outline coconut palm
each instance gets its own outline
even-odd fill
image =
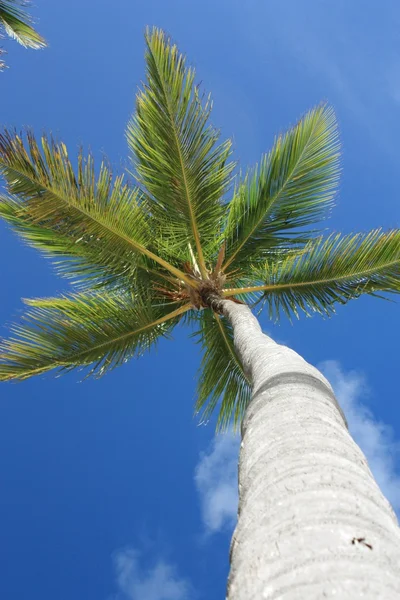
[[[47,45],[45,40],[32,26],[30,17],[23,8],[27,3],[23,0],[0,0],[0,36],[2,30],[9,36],[14,39],[23,46],[27,48],[39,49]],[[4,61],[0,60],[0,70],[4,69],[5,65]]]
[[[314,314],[331,315],[337,303],[343,304],[364,294],[379,295],[400,291],[400,230],[321,236],[315,226],[331,209],[338,181],[339,146],[334,114],[326,105],[313,109],[284,135],[280,135],[258,166],[243,174],[234,174],[230,141],[219,143],[219,133],[209,124],[211,101],[195,84],[195,73],[163,32],[155,29],[146,33],[147,82],[137,94],[136,111],[126,130],[136,184],[131,186],[123,177],[113,178],[106,163],[96,170],[91,156],[80,155],[75,173],[65,145],[43,136],[39,144],[30,132],[25,138],[6,130],[0,138],[0,168],[9,192],[0,201],[0,215],[29,243],[55,259],[57,270],[77,285],[75,293],[57,298],[27,300],[28,310],[21,323],[12,328],[13,337],[1,343],[0,380],[20,380],[52,370],[63,373],[78,367],[98,376],[149,349],[181,322],[193,327],[203,350],[196,409],[206,419],[218,408],[218,428],[241,425],[242,440],[239,473],[240,502],[238,523],[232,541],[228,598],[232,600],[340,598],[389,599],[400,597],[400,532],[392,509],[376,485],[363,455],[348,433],[346,422],[331,387],[322,374],[292,350],[276,343],[264,334],[251,308],[267,309],[270,319]]]

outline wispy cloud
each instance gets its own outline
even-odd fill
[[[341,406],[346,416],[351,434],[366,456],[370,467],[379,486],[384,494],[389,500],[395,510],[400,510],[400,473],[396,471],[396,459],[399,455],[400,443],[395,440],[390,426],[380,421],[376,420],[370,409],[362,402],[362,398],[368,395],[368,389],[364,377],[358,373],[352,371],[345,373],[337,361],[326,361],[319,366],[331,383]]]
[[[203,523],[207,533],[213,533],[225,529],[232,529],[236,521],[238,500],[237,481],[237,466],[240,441],[238,436],[231,433],[224,433],[214,439],[208,451],[202,454],[195,472],[195,483],[200,496]]]
[[[395,510],[400,510],[400,473],[396,472],[396,455],[398,455],[399,444],[394,438],[390,427],[375,418],[371,411],[361,400],[367,395],[367,387],[363,376],[353,371],[344,372],[339,362],[330,360],[323,363],[319,366],[333,386],[339,402],[346,416],[351,434],[366,456],[372,472],[383,493],[389,500]],[[226,434],[217,437],[206,452],[202,454],[195,472],[195,482],[200,498],[203,522],[207,535],[223,530],[232,530],[236,522],[238,497],[237,490],[237,468],[239,448],[240,443],[238,437],[231,434]]]
[[[113,600],[192,600],[193,597],[190,584],[187,580],[179,576],[175,567],[163,559],[159,559],[149,568],[143,567],[143,559],[139,552],[132,548],[127,548],[116,553],[114,557],[114,563],[116,575],[116,581],[119,591]]]
[[[253,34],[253,30],[260,33],[259,16],[253,15],[254,25],[249,43],[254,44],[260,54],[271,54],[272,48],[285,62],[289,59],[295,64],[300,64],[306,77],[311,75],[323,93],[323,99],[328,95],[329,100],[351,114],[351,118],[362,128],[383,151],[391,155],[394,149],[393,127],[397,128],[396,122],[400,95],[397,34],[400,11],[394,2],[388,11],[377,11],[373,2],[363,4],[363,18],[359,19],[359,9],[346,0],[329,3],[312,0],[301,2],[297,0],[271,0],[263,9],[268,20],[271,34],[269,42],[263,34]]]

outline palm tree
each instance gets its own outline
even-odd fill
[[[323,105],[311,110],[295,127],[279,137],[257,167],[237,177],[228,203],[227,198],[234,176],[230,141],[218,144],[219,134],[210,124],[211,99],[200,94],[193,69],[161,30],[146,31],[147,82],[137,94],[136,111],[126,130],[137,185],[129,185],[122,176],[114,179],[104,163],[96,174],[92,157],[80,155],[75,174],[65,145],[43,136],[40,145],[30,132],[25,138],[6,130],[0,138],[0,169],[9,189],[0,202],[0,215],[29,243],[55,259],[58,271],[78,285],[75,293],[57,298],[26,300],[30,309],[1,348],[0,380],[21,380],[53,369],[63,373],[79,366],[98,376],[149,349],[181,322],[195,327],[203,352],[196,410],[206,419],[219,406],[218,428],[241,424],[242,439],[239,473],[240,502],[238,523],[232,541],[228,599],[233,600],[324,598],[387,600],[400,597],[400,532],[393,510],[378,488],[363,455],[348,433],[346,422],[327,379],[291,349],[278,344],[263,333],[251,307],[269,308],[269,318],[306,314],[332,315],[335,305],[366,294],[400,292],[400,230],[321,237],[314,228],[331,207],[338,180],[339,146],[333,110]]]
[[[23,46],[27,48],[40,49],[47,45],[44,39],[31,25],[31,18],[22,7],[28,3],[23,0],[0,0],[0,37],[2,29],[9,36],[14,39]],[[0,71],[6,67],[4,61],[0,60]],[[4,53],[0,49],[0,54]]]

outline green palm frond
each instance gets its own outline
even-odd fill
[[[57,256],[60,271],[65,275],[85,279],[92,285],[115,283],[118,278],[121,282],[135,278],[138,265],[156,263],[166,270],[184,278],[178,270],[156,255],[148,248],[157,236],[147,210],[142,192],[137,188],[131,188],[118,176],[113,183],[110,171],[106,165],[102,164],[96,180],[93,160],[90,154],[85,160],[81,152],[78,162],[78,174],[74,173],[65,145],[43,137],[41,141],[42,153],[33,135],[27,134],[27,150],[20,136],[6,131],[0,137],[0,172],[6,181],[11,198],[0,198],[0,216],[7,220],[28,242],[49,254]]]
[[[248,173],[243,182],[239,185],[229,206],[229,211],[225,234],[227,259],[224,266],[225,272],[229,266],[237,267],[246,272],[250,262],[256,262],[275,256],[277,252],[295,247],[308,241],[311,233],[303,229],[317,222],[332,205],[339,175],[339,147],[336,123],[333,109],[323,106],[312,110],[292,129],[282,136],[278,137],[271,151],[262,160],[260,165]],[[303,228],[299,231],[292,232],[297,228]]]
[[[352,234],[348,235],[334,234],[325,239],[321,238],[311,243],[301,255],[288,257],[282,261],[268,264],[254,269],[254,278],[264,278],[264,285],[248,287],[244,292],[263,293],[263,300],[268,304],[271,318],[277,318],[282,311],[290,318],[293,313],[297,317],[300,309],[309,316],[316,312],[328,316],[335,312],[335,303],[344,304],[362,294],[393,293],[400,293],[400,230],[385,232],[374,230],[366,234]],[[234,295],[231,290],[226,296]]]
[[[217,429],[225,430],[233,420],[234,428],[239,425],[245,410],[250,400],[251,392],[250,384],[243,370],[242,366],[234,348],[232,327],[225,319],[208,310],[201,313],[201,329],[194,334],[203,348],[203,357],[200,368],[196,407],[196,413],[202,412],[202,420],[207,421],[220,401],[220,406],[217,424]]]
[[[216,235],[219,231],[223,211],[222,198],[230,181],[233,165],[228,162],[231,151],[230,141],[218,146],[219,133],[208,123],[212,104],[209,98],[203,103],[194,82],[195,72],[186,66],[185,58],[162,31],[154,29],[146,33],[147,51],[146,55],[147,71],[147,83],[137,96],[136,113],[128,126],[127,135],[138,177],[152,199],[151,212],[163,221],[164,237],[173,237],[177,246],[185,247],[191,242],[196,253],[201,274],[206,276],[206,259],[216,247]]]
[[[251,397],[251,385],[236,354],[231,323],[211,310],[222,297],[251,305],[268,304],[271,318],[316,313],[329,316],[337,303],[344,303],[365,293],[375,295],[400,291],[400,230],[316,238],[317,224],[331,209],[339,177],[339,145],[334,110],[322,105],[312,110],[292,129],[277,138],[271,151],[238,184],[229,203],[225,200],[233,175],[230,142],[219,143],[219,133],[210,124],[211,100],[200,95],[193,69],[187,66],[185,57],[161,30],[146,31],[147,81],[137,96],[136,111],[126,130],[138,185],[130,187],[121,176],[114,179],[106,163],[96,170],[92,156],[79,154],[75,172],[65,145],[43,136],[40,145],[30,133],[26,137],[5,131],[0,137],[0,174],[5,180],[8,194],[0,195],[0,215],[28,242],[53,258],[61,275],[73,278],[84,290],[72,296],[26,301],[31,306],[21,323],[13,326],[11,339],[0,341],[0,380],[22,379],[54,369],[60,373],[81,367],[91,374],[100,375],[149,349],[161,336],[167,335],[178,322],[197,327],[195,336],[203,351],[196,408],[206,422],[214,410],[218,410],[217,429],[238,426]],[[0,27],[3,7],[10,8],[11,0],[0,0]]]
[[[103,375],[107,371],[126,362],[132,357],[141,355],[153,345],[160,337],[168,334],[179,320],[181,315],[189,309],[189,305],[162,305],[152,306],[149,301],[149,295],[142,297],[133,297],[129,294],[102,294],[78,294],[68,297],[27,301],[33,308],[23,319],[23,323],[12,327],[13,338],[0,342],[0,381],[15,379],[23,380],[33,375],[42,374],[53,369],[65,372],[77,367],[93,365],[89,374]]]
[[[22,7],[28,3],[21,0],[0,0],[0,24],[4,29],[7,35],[14,39],[20,44],[27,48],[38,49],[45,47],[47,45],[44,39],[32,26],[30,17]]]

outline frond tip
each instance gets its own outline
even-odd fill
[[[31,18],[22,7],[26,2],[18,0],[0,0],[0,24],[8,35],[24,47],[34,49],[44,48],[47,44],[43,37],[33,28]]]

